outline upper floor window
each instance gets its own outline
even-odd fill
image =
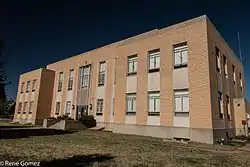
[[[239,74],[240,80],[240,87],[242,91],[243,89],[243,83],[242,78],[242,74],[241,73]]]
[[[235,86],[236,82],[236,72],[235,67],[236,66],[232,65],[233,77],[233,83]]]
[[[221,72],[221,68],[220,59],[220,50],[216,47],[215,47],[216,61],[216,68],[218,72]]]
[[[36,79],[34,79],[32,83],[32,91],[35,91],[36,87]]]
[[[58,87],[58,92],[62,91],[63,77],[63,72],[60,72],[59,74]]]
[[[105,71],[106,65],[105,61],[99,63],[99,67],[98,82],[98,86],[103,86],[105,83]]]
[[[96,115],[103,115],[103,99],[97,99],[96,110]]]
[[[187,90],[175,90],[174,95],[174,99],[175,107],[174,111],[176,116],[181,115],[189,115],[189,91]]]
[[[73,75],[74,71],[72,68],[69,72],[68,86],[68,90],[72,90],[73,88]]]
[[[24,91],[24,88],[25,82],[22,82],[21,85],[21,93],[25,92]]]
[[[86,65],[88,66],[80,67],[80,86],[79,84],[80,88],[86,87],[89,87],[90,73],[90,65]]]
[[[30,90],[30,81],[27,81],[26,92],[29,92]]]
[[[155,115],[160,115],[160,92],[156,91],[158,92],[148,92],[148,115],[152,116]]]
[[[134,93],[127,93],[126,98],[126,115],[135,115],[136,113],[136,94]]]
[[[222,93],[220,92],[218,92],[218,106],[219,116],[222,120],[224,117],[223,104]]]
[[[133,56],[129,56],[128,59],[128,75],[132,75],[137,73],[137,56],[135,55]]]
[[[156,72],[160,70],[160,49],[155,49],[157,50],[153,50],[148,52],[148,63],[149,67],[148,68],[149,72]]]
[[[223,55],[223,58],[224,70],[225,77],[228,78],[228,63],[227,59],[225,55]]]
[[[182,43],[174,45],[174,68],[176,68],[187,67],[188,61],[188,53],[187,42],[183,42],[185,43]]]

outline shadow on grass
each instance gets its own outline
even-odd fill
[[[102,154],[91,154],[89,155],[79,155],[64,159],[57,159],[50,161],[42,161],[40,164],[41,166],[46,167],[82,167],[91,166],[94,164],[92,163],[97,163],[97,165],[100,165],[100,162],[102,166],[110,166],[110,162],[111,163],[115,162],[111,160],[114,158],[114,157],[109,154],[104,155]]]
[[[57,135],[70,134],[75,132],[77,131],[68,131],[52,129],[36,129],[26,128],[24,129],[15,128],[11,129],[0,129],[0,139],[8,139],[23,138],[27,138],[31,136],[42,136],[53,135]]]

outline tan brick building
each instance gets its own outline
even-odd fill
[[[20,76],[19,87],[17,95],[17,104],[14,121],[29,122],[39,124],[44,118],[66,114],[73,118],[77,119],[83,111],[95,116],[98,123],[108,129],[118,133],[126,133],[167,138],[183,138],[198,142],[213,143],[218,139],[226,137],[226,133],[231,137],[243,133],[244,127],[241,121],[247,119],[246,113],[249,112],[249,105],[245,98],[245,82],[243,66],[236,56],[226,43],[206,16],[203,16],[161,29],[157,29],[66,59],[49,65],[44,69],[33,71]],[[34,92],[23,90],[33,86],[32,80],[36,80]],[[28,108],[31,102],[32,106]]]

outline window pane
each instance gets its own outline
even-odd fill
[[[149,69],[154,69],[155,67],[154,63],[155,64],[154,62],[154,58],[151,58],[150,56],[149,63]]]
[[[128,72],[130,73],[133,72],[133,62],[129,62]]]
[[[149,100],[149,110],[150,112],[154,111],[154,100],[155,99],[151,98]]]
[[[154,68],[159,68],[160,66],[160,56],[159,56],[155,58],[156,62],[155,61],[156,67]]]
[[[134,72],[137,72],[137,61],[134,61]]]
[[[179,112],[177,111],[182,112],[182,98],[180,97],[175,97],[175,111],[177,112]]]
[[[132,111],[136,111],[136,99],[133,99],[133,106]]]
[[[160,99],[158,98],[156,99],[155,100],[155,104],[156,104],[155,108],[157,112],[160,112]]]
[[[127,111],[132,111],[132,103],[131,99],[128,99],[127,102]]]
[[[183,112],[188,112],[189,110],[189,97],[188,96],[184,96],[183,99]]]
[[[181,56],[179,51],[177,52],[175,52],[174,55],[175,63],[173,64],[177,65],[180,65],[181,63]]]
[[[186,64],[188,61],[188,54],[187,50],[183,50],[185,51],[182,51],[182,64]]]

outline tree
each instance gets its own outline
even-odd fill
[[[6,96],[5,87],[8,83],[7,82],[7,78],[5,74],[4,67],[5,64],[3,60],[2,59],[2,52],[4,48],[4,44],[3,40],[0,40],[0,116],[3,116],[6,111],[5,109],[6,107],[5,108]]]

